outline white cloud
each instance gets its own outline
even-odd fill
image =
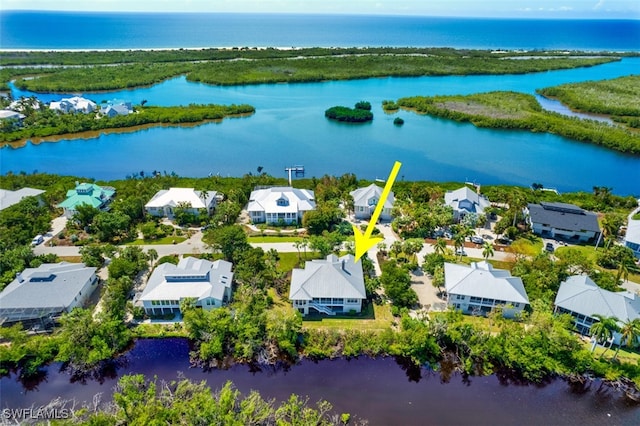
[[[606,0],[599,0],[597,4],[594,6],[593,7],[594,10],[598,10],[599,9],[604,5],[605,1]]]

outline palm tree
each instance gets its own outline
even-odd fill
[[[482,254],[485,260],[486,260],[494,255],[494,250],[492,245],[487,241],[486,240],[483,244],[483,249]]]
[[[150,263],[150,267],[153,267],[154,262],[158,259],[159,256],[157,251],[155,249],[151,248],[152,249],[147,250],[147,257]]]
[[[433,247],[436,254],[444,255],[447,246],[446,241],[446,240],[440,237],[438,237]]]
[[[616,283],[620,283],[620,282],[621,277],[624,281],[628,280],[629,272],[628,266],[625,261],[621,261],[619,265],[616,277]]]
[[[298,240],[300,241],[295,241],[293,245],[297,249],[299,260],[301,260],[301,254],[300,250],[303,246],[304,244],[303,240]]]
[[[623,323],[619,330],[621,335],[621,339],[617,349],[614,355],[613,359],[617,359],[616,358],[621,347],[623,345],[629,348],[632,348],[636,346],[638,338],[640,337],[640,319],[638,318],[632,320],[628,320]]]
[[[390,247],[390,250],[394,255],[397,259],[398,255],[402,252],[402,242],[398,241],[396,241],[392,243]]]
[[[590,330],[591,335],[593,336],[595,340],[592,349],[592,353],[595,349],[596,343],[602,342],[603,346],[605,350],[601,356],[602,357],[607,350],[611,347],[613,340],[613,333],[619,330],[617,323],[619,320],[615,317],[608,317],[598,314],[594,314],[593,317],[598,320],[598,321],[591,325]],[[611,342],[608,348],[604,345],[607,341]]]
[[[301,242],[301,247],[303,248],[305,260],[306,260],[307,256],[306,255],[306,251],[309,246],[309,242],[308,238],[303,238]]]
[[[464,246],[465,238],[467,238],[465,236],[461,231],[454,236],[454,246],[456,250],[456,252],[460,252],[460,261],[462,258],[462,249]]]

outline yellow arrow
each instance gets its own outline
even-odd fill
[[[371,238],[371,235],[382,211],[385,202],[391,190],[393,184],[401,167],[401,163],[396,161],[394,165],[387,181],[384,186],[383,191],[369,222],[369,223],[363,235],[356,225],[353,225],[355,240],[355,261],[358,261],[368,250],[379,242],[383,240],[383,238]]]

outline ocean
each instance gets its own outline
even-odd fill
[[[416,16],[261,14],[116,13],[0,11],[0,48],[12,50],[41,49],[138,49],[228,47],[343,47],[388,46],[443,47],[481,49],[550,49],[600,51],[640,51],[640,20],[536,20],[514,19],[447,18]]]

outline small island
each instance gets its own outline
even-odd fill
[[[351,108],[343,106],[335,106],[330,108],[325,111],[325,117],[334,120],[346,122],[362,123],[373,120],[373,113],[371,113],[371,104],[366,101],[361,101],[355,104],[354,108]]]

